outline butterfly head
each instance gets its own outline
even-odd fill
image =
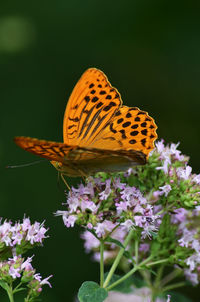
[[[51,163],[59,172],[62,172],[62,166],[63,166],[61,162],[56,161],[52,160]]]
[[[78,169],[74,169],[74,167],[69,165],[71,164],[70,163],[66,164],[68,163],[63,164],[62,162],[51,160],[53,161],[50,161],[53,166],[57,169],[57,171],[63,174],[68,176],[73,177],[81,176],[80,170]]]

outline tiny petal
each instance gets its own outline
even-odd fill
[[[121,227],[122,225],[128,232],[134,225],[134,224],[132,220],[129,219],[127,220],[123,223],[121,223]]]

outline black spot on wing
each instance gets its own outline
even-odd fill
[[[135,119],[135,121],[138,121],[136,122],[140,121],[140,117],[137,116]]]
[[[131,122],[126,122],[122,124],[122,127],[125,128],[131,125]]]
[[[133,131],[129,134],[132,136],[137,136],[139,132],[137,131]]]
[[[130,127],[133,129],[137,129],[138,128],[138,124],[135,124]]]
[[[142,134],[146,136],[148,131],[146,130],[148,129],[145,129],[141,131]]]
[[[141,140],[141,144],[145,147],[146,142],[146,138],[145,138]]]
[[[137,141],[133,139],[128,142],[131,144],[135,144],[136,142]]]
[[[123,129],[119,131],[122,135],[122,138],[125,139],[126,139],[125,130]]]

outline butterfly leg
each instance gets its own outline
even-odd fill
[[[63,175],[63,173],[60,173],[62,179],[65,184],[69,190],[70,192],[71,190],[71,189],[67,182],[66,181]]]

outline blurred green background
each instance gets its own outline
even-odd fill
[[[25,212],[33,220],[44,221],[49,228],[49,237],[43,247],[33,251],[35,255],[33,263],[42,276],[54,275],[51,281],[53,289],[45,288],[42,294],[42,301],[73,301],[78,289],[84,280],[98,280],[98,265],[91,261],[91,256],[85,254],[82,241],[79,237],[79,229],[65,229],[61,218],[52,216],[56,210],[62,209],[61,203],[65,201],[62,183],[58,187],[56,170],[47,162],[25,168],[5,169],[6,165],[17,165],[33,162],[38,158],[18,148],[13,142],[13,137],[19,135],[29,136],[58,141],[62,141],[62,121],[67,100],[74,86],[81,75],[88,67],[97,67],[104,71],[113,85],[118,88],[126,105],[135,106],[147,111],[154,117],[158,127],[158,136],[168,142],[181,142],[180,149],[192,158],[190,162],[194,172],[199,173],[200,169],[199,153],[200,143],[199,135],[200,89],[199,81],[200,71],[200,20],[199,16],[200,6],[198,1],[151,1],[147,0],[113,1],[78,0],[42,1],[17,1],[1,1],[0,6],[0,101],[1,107],[0,130],[0,164],[1,186],[0,190],[1,208],[0,216],[14,220],[22,219]],[[195,301],[199,301],[198,288],[188,288],[187,293]],[[81,181],[79,179],[68,179],[70,184]]]

